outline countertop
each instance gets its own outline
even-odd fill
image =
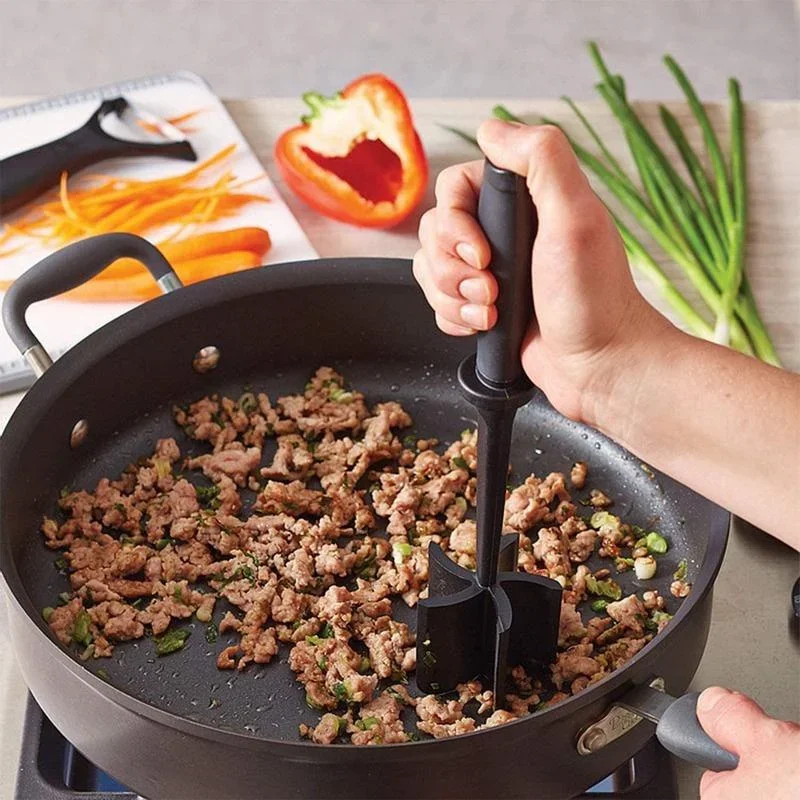
[[[799,554],[744,524],[736,523],[717,584],[709,642],[693,684],[697,689],[717,683],[756,697],[768,712],[789,719],[800,720],[800,681],[798,669],[798,644],[790,638],[788,624],[790,588],[800,572]],[[751,206],[747,257],[748,271],[760,308],[785,366],[800,370],[800,230],[796,224],[800,207],[800,102],[766,102],[747,105],[747,132]],[[411,256],[415,249],[418,214],[392,231],[360,230],[317,216],[286,191],[285,198],[321,256],[360,255]],[[441,122],[472,130],[498,99],[422,100],[411,103],[429,157],[432,177],[447,165],[476,157],[472,147],[438,127]],[[0,800],[13,797],[26,689],[7,638],[4,604],[0,603]],[[272,144],[277,134],[296,122],[301,110],[298,100],[260,98],[225,103],[281,191],[284,187],[272,163]],[[547,115],[574,125],[563,104],[550,100],[507,100],[507,105],[523,116]],[[584,109],[615,152],[622,152],[621,138],[610,115],[601,105],[586,103]],[[682,763],[679,767],[680,798],[696,798],[700,770]],[[0,397],[0,429],[4,426],[22,396]],[[657,105],[645,102],[639,106],[647,122],[657,126]],[[650,287],[640,282],[644,294],[657,306],[665,310]],[[668,104],[683,122],[688,113],[682,104]],[[722,106],[709,107],[714,122],[725,118]],[[30,98],[0,98],[0,106],[16,104]],[[421,211],[433,204],[433,181]],[[675,281],[685,290],[686,281]]]

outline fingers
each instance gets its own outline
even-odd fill
[[[470,266],[476,269],[484,269],[490,261],[490,247],[476,219],[478,198],[483,168],[483,161],[474,161],[464,164],[454,165],[443,170],[438,176],[435,187],[436,205],[436,223],[434,233],[437,247],[443,251],[457,257]]]
[[[454,335],[467,335],[490,328],[496,322],[496,311],[494,307],[485,303],[471,302],[469,296],[477,295],[493,300],[496,293],[496,285],[492,277],[486,273],[481,273],[464,266],[455,257],[444,255],[434,250],[433,258],[429,258],[425,250],[421,249],[415,255],[413,261],[413,272],[429,303],[436,313],[437,325],[446,333]],[[453,278],[464,271],[469,277],[461,285],[466,287],[463,295],[459,293]],[[490,285],[475,288],[474,281]]]
[[[773,721],[753,700],[737,692],[733,692],[720,687],[710,687],[702,692],[697,702],[697,716],[703,728],[710,737],[722,747],[740,755],[757,746],[764,729]]]

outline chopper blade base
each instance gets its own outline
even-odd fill
[[[497,584],[488,588],[480,586],[474,573],[454,563],[437,544],[429,546],[429,597],[418,603],[417,646],[417,685],[422,691],[437,694],[453,690],[459,684],[475,678],[484,680],[494,691],[496,709],[503,706],[508,665],[521,665],[530,670],[554,661],[556,651],[560,610],[561,586],[548,578],[510,571],[499,572]],[[501,552],[503,565],[515,562],[518,537],[512,534],[504,537]]]

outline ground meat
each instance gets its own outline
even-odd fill
[[[558,642],[561,647],[568,641],[582,638],[586,633],[586,628],[584,627],[582,617],[573,604],[562,601],[561,607],[559,629],[559,635]]]
[[[675,597],[680,598],[684,598],[688,596],[691,590],[691,584],[681,580],[675,580],[670,585],[670,593]]]
[[[394,603],[416,604],[427,593],[429,545],[435,542],[465,568],[475,568],[476,528],[471,510],[476,502],[477,432],[469,429],[448,446],[418,434],[399,438],[414,421],[396,401],[380,402],[372,406],[334,370],[322,366],[301,393],[282,397],[273,405],[267,395],[246,389],[238,398],[211,395],[173,412],[177,423],[194,443],[186,460],[175,438],[156,439],[152,453],[127,466],[116,478],[102,478],[93,489],[63,490],[54,513],[40,525],[46,547],[62,552],[56,565],[72,589],[44,614],[54,637],[86,658],[107,658],[122,641],[162,635],[188,619],[213,626],[224,639],[215,648],[218,669],[258,670],[277,660],[286,662],[304,688],[308,705],[324,713],[316,726],[301,726],[301,733],[319,744],[349,740],[358,746],[409,741],[401,715],[403,705],[415,707],[419,732],[438,738],[505,723],[557,701],[582,690],[635,655],[670,619],[665,599],[652,591],[624,597],[589,616],[589,558],[629,557],[637,540],[631,527],[612,514],[582,518],[561,473],[530,475],[507,495],[505,529],[519,534],[519,567],[531,574],[553,577],[564,587],[559,624],[559,651],[550,682],[515,665],[504,709],[495,709],[493,693],[475,679],[457,687],[457,697],[413,696],[404,684],[416,668],[415,630],[394,618]],[[584,487],[588,465],[577,462],[569,473],[571,487]],[[588,501],[597,509],[609,506],[612,498],[591,488]],[[690,585],[676,580],[671,593],[684,596]],[[611,571],[593,565],[595,580],[611,577]],[[261,464],[263,451],[275,454]]]
[[[587,464],[584,462],[576,462],[572,467],[570,473],[570,481],[573,487],[578,490],[583,489],[585,484],[588,470]]]
[[[565,651],[558,654],[556,662],[551,668],[553,682],[559,690],[564,684],[570,682],[579,675],[591,677],[602,671],[602,665],[591,655],[595,649],[592,644],[579,644],[571,647]]]
[[[202,469],[203,473],[213,481],[217,481],[223,476],[230,478],[239,486],[245,486],[247,482],[247,476],[258,467],[261,457],[261,449],[257,447],[245,448],[242,444],[233,443],[228,447],[215,453],[203,455],[187,461],[187,468],[192,469]]]

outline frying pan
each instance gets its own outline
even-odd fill
[[[87,758],[147,798],[298,797],[475,797],[572,796],[592,785],[636,753],[652,735],[665,696],[650,686],[678,695],[686,689],[700,661],[708,632],[713,584],[726,546],[729,514],[663,474],[644,468],[640,461],[597,432],[560,417],[540,394],[518,414],[511,457],[516,476],[567,470],[576,459],[589,463],[590,483],[615,498],[614,511],[633,523],[657,526],[672,542],[655,579],[639,585],[630,571],[620,576],[625,592],[656,588],[669,599],[668,584],[680,559],[687,558],[693,589],[665,630],[619,670],[562,703],[509,724],[451,739],[369,747],[312,744],[298,739],[297,724],[317,721],[284,660],[234,674],[216,670],[214,654],[227,642],[206,643],[199,625],[182,651],[157,659],[150,639],[117,646],[113,658],[83,662],[56,643],[40,614],[66,586],[38,532],[42,515],[52,513],[60,486],[93,488],[100,477],[117,475],[128,463],[151,451],[155,437],[175,436],[184,455],[198,453],[198,444],[185,439],[171,418],[171,407],[214,391],[238,396],[246,383],[275,397],[298,391],[319,364],[334,366],[372,402],[394,398],[412,414],[415,432],[450,441],[475,418],[456,388],[456,365],[475,348],[472,341],[440,335],[406,260],[371,258],[324,259],[246,271],[177,290],[142,305],[82,341],[52,365],[23,318],[28,305],[82,283],[118,257],[140,257],[166,290],[181,285],[157,250],[129,234],[111,234],[73,244],[28,271],[5,296],[4,321],[14,341],[43,374],[17,408],[2,437],[0,452],[0,563],[9,607],[10,633],[25,680],[47,716]],[[670,745],[694,760],[723,769],[720,752],[697,726],[693,699],[686,695]],[[192,366],[196,353],[214,346],[220,355],[215,370],[199,374]]]

